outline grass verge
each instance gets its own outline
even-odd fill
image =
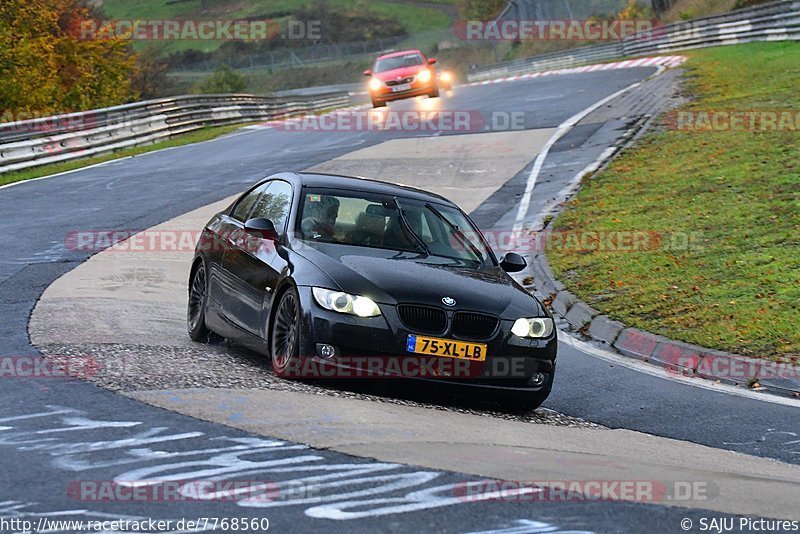
[[[574,232],[638,231],[660,236],[660,245],[643,251],[615,252],[594,247],[569,246],[564,239],[547,251],[556,276],[591,306],[627,324],[680,340],[759,358],[799,360],[800,350],[800,130],[768,131],[718,131],[690,132],[664,128],[650,134],[597,175],[588,180],[551,226],[557,231]],[[689,52],[686,88],[693,100],[683,110],[789,111],[800,121],[800,43],[757,43]]]
[[[238,124],[214,127],[208,127],[159,142],[148,145],[123,149],[112,153],[91,157],[78,159],[60,163],[56,163],[8,173],[0,174],[0,186],[8,184],[32,179],[77,169],[121,158],[138,155],[167,148],[180,146],[213,139],[229,133],[242,127],[247,124]]]

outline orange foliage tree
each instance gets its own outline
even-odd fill
[[[84,110],[123,103],[137,97],[129,84],[135,71],[135,56],[127,41],[120,39],[80,39],[79,25],[90,18],[89,11],[77,0],[1,0],[0,5],[0,110],[3,118],[29,113],[46,114]]]

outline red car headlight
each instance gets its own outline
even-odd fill
[[[372,78],[369,82],[369,89],[374,92],[380,90],[383,86],[383,82],[377,78]]]

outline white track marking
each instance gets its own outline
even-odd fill
[[[558,127],[557,131],[553,134],[537,157],[532,168],[528,178],[524,194],[520,202],[513,230],[513,235],[518,235],[522,230],[524,220],[527,214],[534,189],[539,175],[543,167],[544,162],[555,143],[565,135],[581,120],[591,113],[622,94],[639,86],[643,82],[636,82],[623,89],[612,94],[594,104],[568,119]]]
[[[54,174],[47,175],[35,178],[14,182],[0,186],[0,190],[19,185],[38,181],[59,176],[70,174],[76,172],[99,167],[131,158],[133,156],[127,156],[95,164],[66,171]]]
[[[695,387],[708,390],[775,404],[800,408],[800,400],[776,396],[768,393],[763,393],[720,383],[715,383],[702,378],[692,378],[683,376],[675,372],[670,372],[661,367],[613,353],[575,338],[559,329],[558,336],[559,341],[583,353],[596,358],[649,375]]]

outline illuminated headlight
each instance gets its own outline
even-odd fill
[[[524,338],[547,338],[552,334],[554,327],[553,319],[547,318],[521,318],[516,320],[511,330],[514,335]]]
[[[372,78],[369,82],[369,87],[371,91],[376,91],[380,90],[383,86],[383,82],[377,78]]]
[[[440,77],[440,80],[446,82],[450,82],[452,79],[452,75],[449,73],[451,72],[443,72]]]
[[[426,69],[421,71],[417,74],[416,78],[419,82],[426,83],[430,81],[432,77],[431,71]]]
[[[315,301],[323,308],[341,313],[356,315],[360,317],[372,317],[381,315],[380,310],[376,303],[367,297],[351,295],[343,292],[319,288],[313,288],[312,291]]]

